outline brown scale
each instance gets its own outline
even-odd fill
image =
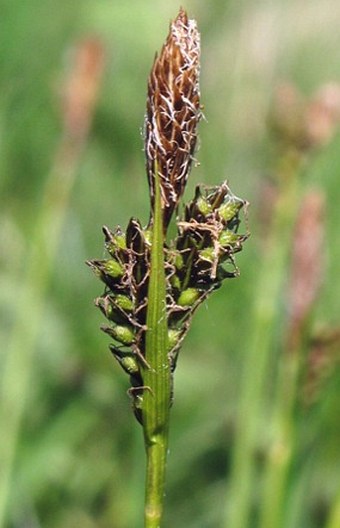
[[[177,18],[171,25],[167,40],[159,56],[156,55],[152,70],[148,80],[147,109],[145,120],[145,143],[146,165],[150,189],[152,209],[154,205],[155,166],[157,165],[160,178],[164,230],[166,230],[173,212],[177,206],[183,193],[192,162],[197,139],[197,126],[201,116],[199,89],[199,66],[200,48],[199,35],[194,21],[188,19],[186,14],[182,9]]]

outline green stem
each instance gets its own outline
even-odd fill
[[[330,510],[329,517],[327,521],[326,522],[325,528],[338,528],[340,525],[340,490],[335,498]]]
[[[271,233],[267,243],[267,253],[261,267],[255,299],[253,322],[249,337],[249,344],[245,358],[241,382],[240,395],[232,470],[231,483],[230,511],[226,525],[230,528],[248,528],[253,492],[255,470],[255,459],[254,454],[258,444],[259,425],[262,421],[263,403],[263,396],[266,385],[267,376],[278,303],[282,281],[284,276],[292,222],[295,216],[298,195],[297,188],[297,174],[292,174],[284,180],[275,209]]]
[[[46,183],[46,187],[41,202],[41,209],[36,222],[36,230],[31,243],[31,248],[25,263],[25,273],[21,280],[21,290],[17,305],[17,316],[10,334],[7,351],[4,357],[2,367],[2,384],[0,392],[0,423],[2,427],[2,432],[0,436],[0,527],[5,526],[7,503],[10,498],[12,484],[11,480],[13,467],[27,395],[33,374],[34,357],[36,350],[36,345],[44,312],[45,297],[51,275],[72,188],[77,170],[81,148],[70,148],[67,139],[63,139],[60,148],[55,165]]]
[[[159,438],[155,440],[154,444],[146,446],[147,460],[146,497],[145,504],[145,528],[159,528],[163,511],[163,501],[165,484],[166,466],[167,451],[168,447],[167,435],[159,435]]]
[[[297,349],[290,353],[286,353],[281,362],[279,374],[278,387],[273,416],[274,422],[274,434],[266,461],[264,493],[262,504],[262,510],[260,516],[260,524],[261,528],[270,528],[283,526],[285,520],[284,515],[284,506],[286,485],[294,448],[294,439],[295,435],[294,420],[293,414],[296,400],[296,395],[300,363],[301,351]]]
[[[143,380],[145,387],[143,407],[143,426],[147,460],[146,473],[145,519],[145,528],[159,528],[162,517],[168,444],[169,412],[171,399],[171,373],[167,349],[168,333],[165,302],[166,298],[166,288],[164,264],[164,239],[162,221],[162,213],[158,172],[156,165],[155,172],[156,185],[151,257],[151,266],[149,283],[147,320],[146,347],[145,357],[149,367],[144,370]]]

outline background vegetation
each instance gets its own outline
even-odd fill
[[[179,6],[163,0],[116,2],[106,0],[71,2],[1,0],[0,189],[0,256],[2,423],[2,464],[12,473],[0,472],[2,498],[9,498],[3,527],[126,528],[141,526],[144,491],[144,456],[141,430],[131,414],[125,377],[109,355],[107,337],[97,329],[103,320],[91,301],[101,293],[99,284],[84,264],[85,259],[103,256],[102,224],[125,226],[132,215],[147,221],[149,204],[141,137],[147,78],[154,55],[166,36],[168,21],[176,15]],[[292,393],[276,396],[278,387],[291,387],[281,380],[288,311],[286,292],[289,281],[289,250],[292,240],[285,238],[294,214],[287,220],[282,238],[277,230],[274,246],[284,248],[270,263],[263,237],[270,221],[259,214],[274,200],[263,185],[277,171],[278,154],[266,123],[276,85],[289,80],[308,98],[325,83],[340,81],[340,6],[338,0],[187,1],[183,7],[198,21],[202,37],[202,99],[207,120],[200,124],[201,147],[197,155],[200,165],[192,171],[186,196],[190,198],[197,183],[216,184],[227,178],[234,193],[251,201],[249,224],[252,235],[238,261],[242,277],[225,284],[198,313],[182,350],[175,380],[175,403],[172,411],[165,526],[239,528],[236,511],[244,511],[243,492],[250,510],[249,527],[334,528],[339,526],[340,423],[339,418],[340,379],[338,342],[322,353],[312,400],[304,401],[306,379],[301,374]],[[335,133],[323,148],[315,150],[299,175],[300,197],[311,188],[320,188],[325,198],[325,245],[318,256],[322,265],[322,286],[305,331],[303,364],[308,364],[310,336],[339,329],[340,188],[339,184],[340,136]],[[74,68],[74,46],[94,37],[104,51],[104,62],[90,132],[72,136],[67,124],[65,93]],[[262,350],[265,362],[257,365],[256,344],[252,343],[258,317],[256,307],[269,290],[258,287],[262,276],[275,279],[280,289],[272,301],[273,314]],[[241,430],[248,421],[253,429],[242,463],[236,462]],[[270,486],[270,469],[278,462],[281,481]],[[255,400],[244,394],[255,383]],[[268,520],[272,514],[281,521],[274,525]],[[277,503],[279,516],[268,506]],[[292,394],[293,406],[284,406]],[[249,364],[249,349],[255,352]]]

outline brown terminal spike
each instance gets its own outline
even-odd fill
[[[145,146],[147,174],[150,188],[152,210],[154,205],[155,188],[155,167],[157,166],[160,179],[164,230],[166,230],[174,210],[183,194],[193,158],[197,137],[197,125],[201,117],[199,82],[200,38],[195,21],[188,19],[186,12],[181,9],[176,19],[171,23],[169,34],[160,54],[155,59],[148,81],[147,108],[145,120]]]

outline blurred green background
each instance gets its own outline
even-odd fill
[[[103,256],[102,224],[125,227],[131,215],[147,223],[149,207],[141,131],[145,106],[146,83],[154,55],[166,37],[169,20],[176,16],[179,5],[164,0],[94,1],[68,2],[1,0],[0,93],[0,324],[2,403],[0,489],[0,525],[8,528],[141,527],[144,492],[144,453],[142,431],[131,414],[127,380],[109,354],[107,337],[98,330],[103,319],[92,302],[102,289],[83,261]],[[227,178],[234,193],[251,202],[249,224],[252,235],[237,260],[242,276],[226,283],[199,311],[184,344],[175,378],[175,401],[172,412],[166,507],[164,526],[206,528],[238,526],[228,521],[231,508],[238,508],[232,462],[242,385],[240,381],[246,364],[259,276],[263,268],[263,229],[258,214],[264,206],[263,183],[276,167],[276,154],[266,124],[275,86],[288,79],[308,98],[325,83],[340,81],[340,5],[338,0],[232,1],[187,0],[183,6],[199,23],[202,47],[201,93],[206,120],[200,123],[199,167],[192,169],[186,196],[190,198],[197,183],[216,184]],[[340,394],[339,345],[329,359],[327,376],[314,403],[292,413],[294,448],[284,485],[282,524],[271,528],[335,528],[340,526],[340,430],[339,409]],[[339,265],[340,253],[340,136],[335,134],[325,147],[314,152],[304,173],[301,192],[320,186],[326,198],[324,265],[322,288],[308,325],[308,333],[339,327],[340,301]],[[282,344],[282,330],[287,313],[284,292],[288,279],[288,266],[282,276],[268,367],[261,382],[265,395],[256,416],[257,428],[251,455],[254,472],[250,495],[251,507],[249,527],[261,526],[261,506],[266,488],[263,475],[271,435],[276,425],[270,405]],[[69,132],[65,107],[65,92],[73,75],[75,46],[91,38],[95,57],[103,49],[103,73],[98,70],[98,89],[89,133]]]

